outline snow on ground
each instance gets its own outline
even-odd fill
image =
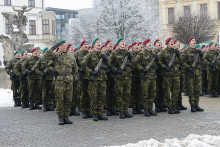
[[[13,94],[12,90],[8,89],[0,89],[0,107],[13,107],[14,104],[13,99]]]
[[[175,139],[165,139],[164,142],[158,142],[158,141],[153,139],[141,141],[135,144],[130,143],[126,145],[118,146],[111,146],[114,147],[220,147],[220,136],[216,136],[206,135],[202,136],[191,134],[183,140]]]

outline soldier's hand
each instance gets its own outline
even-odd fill
[[[209,65],[210,69],[212,69],[213,65],[211,62]]]
[[[108,62],[108,59],[106,55],[104,54],[102,54],[101,57],[105,62]]]
[[[132,59],[132,56],[130,52],[128,50],[126,54],[128,57],[128,59]]]
[[[122,69],[119,69],[115,72],[118,74],[122,74],[123,70],[122,72]]]
[[[52,71],[54,76],[57,77],[58,75],[58,73],[53,67]]]
[[[145,74],[149,71],[145,68],[142,69],[144,70],[142,70],[144,74]]]
[[[20,75],[20,79],[23,80],[24,80],[26,76],[24,75],[26,74],[21,73]]]
[[[79,74],[83,74],[84,72],[80,67],[78,71]]]
[[[155,61],[158,61],[159,59],[159,57],[156,53],[155,55]]]
[[[46,76],[46,73],[44,72],[43,73],[42,71],[41,76],[43,80]]]
[[[12,73],[9,75],[11,76],[11,80],[15,80],[16,78],[16,74]]]
[[[165,69],[168,73],[170,71],[170,67],[168,66],[166,66]]]
[[[217,52],[216,50],[215,55],[218,56],[219,54],[218,50]]]
[[[93,71],[92,70],[90,74],[95,77],[97,74],[97,72]]]
[[[178,49],[176,49],[174,50],[177,57],[180,57],[180,53]]]
[[[203,56],[203,55],[202,51],[198,49],[198,50],[195,51],[201,56]]]

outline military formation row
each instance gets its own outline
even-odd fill
[[[109,119],[103,115],[105,108],[107,116],[118,115],[121,119],[133,117],[128,112],[129,104],[133,109],[133,114],[143,114],[147,117],[152,115],[156,116],[160,112],[167,112],[170,114],[178,114],[182,110],[188,109],[182,105],[182,99],[181,92],[183,91],[188,94],[191,107],[191,112],[204,111],[199,105],[199,97],[201,93],[202,84],[209,88],[203,89],[203,93],[207,93],[208,89],[211,95],[217,95],[217,91],[216,82],[218,82],[220,63],[220,59],[218,55],[218,45],[212,44],[209,45],[210,50],[206,50],[203,45],[203,52],[200,46],[192,36],[188,42],[188,46],[184,46],[185,49],[179,49],[179,41],[168,38],[165,43],[167,47],[163,50],[163,45],[159,39],[155,40],[153,44],[155,48],[152,49],[151,39],[147,39],[143,42],[135,42],[127,48],[124,38],[119,38],[114,48],[112,42],[108,40],[102,47],[100,41],[97,37],[93,42],[90,50],[85,39],[80,46],[75,52],[71,44],[67,45],[63,39],[50,49],[44,48],[42,57],[39,57],[39,51],[35,48],[31,50],[32,56],[27,59],[27,51],[23,50],[21,54],[17,51],[14,58],[8,64],[5,69],[10,76],[12,81],[13,98],[16,106],[22,106],[22,108],[41,109],[40,104],[43,103],[43,111],[54,111],[55,106],[59,119],[59,125],[70,124],[73,122],[67,117],[70,115],[80,115],[76,108],[82,112],[82,119],[91,118],[95,121]],[[203,77],[205,82],[210,81],[209,83],[202,82]],[[153,109],[153,104],[155,104],[155,112]]]

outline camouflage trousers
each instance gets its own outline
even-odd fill
[[[180,89],[180,77],[178,76],[171,76],[173,77],[168,76],[164,76],[163,85],[164,96],[165,104],[167,107],[171,107],[171,106],[175,107],[177,105],[178,97]]]
[[[143,108],[146,109],[152,109],[154,100],[155,100],[156,94],[156,79],[155,79],[143,78],[145,79],[141,79],[141,88],[142,98]]]
[[[209,72],[208,81],[208,89],[209,93],[210,93],[214,94],[218,92],[218,88],[219,76],[219,71],[211,71]]]
[[[79,96],[79,86],[78,81],[74,81],[76,82],[73,82],[73,92],[72,105],[72,109],[76,109],[75,108],[80,106],[80,100],[78,94]]]
[[[132,77],[131,86],[131,100],[132,108],[140,108],[142,104],[142,100],[141,89],[141,82],[139,77]]]
[[[28,87],[28,83],[27,79],[23,80],[22,80],[20,84],[20,92],[21,96],[20,99],[21,97],[21,101],[24,105],[24,103],[29,103],[29,98],[28,100],[29,96]]]
[[[191,105],[198,104],[199,102],[199,97],[201,92],[202,80],[201,75],[195,75],[193,76],[189,74],[186,75],[187,87],[187,91],[189,99],[190,106]]]
[[[202,73],[202,91],[208,92],[208,72],[210,71],[206,70],[203,70]]]
[[[163,81],[163,76],[161,74],[157,74],[156,85],[156,93],[155,102],[154,100],[155,104],[156,108],[157,107],[165,105],[164,104],[164,94],[162,85]]]
[[[89,81],[88,89],[88,93],[91,101],[90,106],[91,104],[91,112],[93,115],[98,114],[103,114],[104,108],[104,99],[106,96],[106,81]]]
[[[55,93],[56,105],[57,115],[61,117],[68,117],[70,113],[71,109],[72,99],[73,83],[72,81],[66,81],[56,80],[55,82],[54,80]]]
[[[89,80],[85,79],[81,79],[83,80],[79,80],[79,94],[80,104],[81,110],[82,112],[89,111],[90,111],[90,99],[88,93],[88,88]]]
[[[14,102],[16,102],[20,101],[20,89],[19,91],[20,81],[18,80],[12,80],[11,89],[13,92],[13,98]]]
[[[106,83],[107,85],[106,95],[105,104],[106,110],[110,110],[115,109],[117,104],[117,100],[114,94],[114,78],[110,77],[109,77]]]
[[[40,104],[41,96],[40,84],[40,80],[38,79],[33,79],[29,78],[28,81],[28,86],[29,96],[29,100],[30,104],[34,104],[38,105]]]
[[[114,83],[114,92],[117,99],[117,107],[119,112],[128,111],[129,104],[131,91],[131,79],[126,79],[122,80],[115,78]]]
[[[55,102],[54,87],[53,80],[43,80],[45,81],[41,81],[42,93],[42,98],[43,106],[45,107],[50,106]]]
[[[186,79],[185,78],[185,74],[181,73],[180,78],[180,88],[178,96],[177,103],[182,103],[182,92],[184,91],[185,92],[186,91],[185,87],[186,83],[185,84]]]

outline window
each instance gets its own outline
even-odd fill
[[[175,21],[174,8],[168,8],[168,23],[170,24],[174,24]]]
[[[5,22],[6,34],[10,34],[11,32],[11,27],[12,25],[10,21],[8,20],[10,19],[5,19]]]
[[[204,4],[200,4],[200,15],[202,16],[206,16],[207,14],[207,4],[206,3]]]
[[[30,35],[36,35],[36,21],[34,20],[29,20],[29,31]]]
[[[49,24],[49,20],[48,19],[44,19],[43,22],[43,34],[49,34],[50,32]]]
[[[11,4],[11,0],[4,0],[4,5],[6,5],[10,6]]]
[[[220,19],[220,2],[218,2],[218,19]]]
[[[190,5],[186,6],[184,6],[184,16],[190,16],[191,12],[190,11]]]
[[[31,7],[35,7],[35,0],[28,0],[28,6]]]
[[[56,21],[52,20],[52,34],[56,35],[55,34],[55,27],[56,29],[55,25],[55,22]]]

